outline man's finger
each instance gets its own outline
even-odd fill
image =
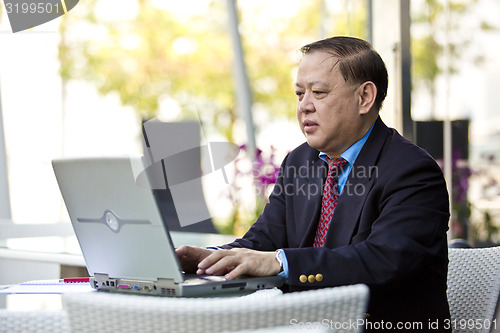
[[[183,270],[188,273],[192,273],[196,272],[197,268],[199,262],[210,254],[213,250],[203,248],[194,246],[189,246],[183,245],[176,249],[176,254],[178,257],[181,264]]]
[[[248,266],[244,264],[240,264],[233,269],[228,272],[224,277],[228,280],[232,280],[244,275],[248,274]]]
[[[210,275],[223,275],[225,274],[230,270],[228,269],[236,266],[240,264],[241,260],[237,257],[233,255],[227,254],[226,255],[220,256],[219,259],[210,266],[205,269],[206,273]]]
[[[189,256],[189,254],[193,252],[193,251],[190,246],[183,245],[175,249],[175,251],[178,257],[184,257]]]
[[[217,251],[213,251],[210,255],[205,258],[198,264],[198,268],[201,269],[206,270],[224,257],[234,255],[228,250],[215,250]]]

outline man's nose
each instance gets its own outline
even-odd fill
[[[307,92],[303,95],[303,96],[302,100],[299,102],[298,107],[300,112],[311,112],[315,111],[314,103],[313,102],[311,98],[311,94]]]

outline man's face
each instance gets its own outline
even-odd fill
[[[299,65],[295,88],[298,99],[297,110],[297,116],[301,130],[304,134],[309,145],[333,158],[340,156],[343,152],[364,135],[363,125],[359,111],[359,104],[358,85],[346,83],[336,64],[338,59],[330,54],[322,51],[313,51],[304,56]]]

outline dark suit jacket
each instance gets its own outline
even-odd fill
[[[243,247],[266,251],[283,248],[289,264],[289,290],[296,290],[364,283],[370,287],[369,320],[376,322],[421,322],[425,331],[430,321],[449,319],[449,311],[446,293],[446,284],[448,257],[446,232],[448,228],[449,206],[447,191],[441,170],[434,160],[423,150],[399,135],[395,130],[387,128],[379,118],[358,157],[341,194],[326,239],[325,246],[321,248],[312,247],[321,208],[321,199],[323,184],[327,171],[326,163],[318,158],[318,152],[305,143],[288,154],[282,164],[279,177],[269,201],[261,215],[243,238],[231,243],[227,247]],[[298,277],[321,274],[324,278],[320,281],[301,283]]]

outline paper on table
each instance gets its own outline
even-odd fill
[[[82,293],[95,291],[88,282],[86,283],[66,283],[62,280],[39,280],[35,281],[30,281],[22,283],[17,285],[13,285],[3,289],[0,289],[0,294],[51,294],[74,293]]]

